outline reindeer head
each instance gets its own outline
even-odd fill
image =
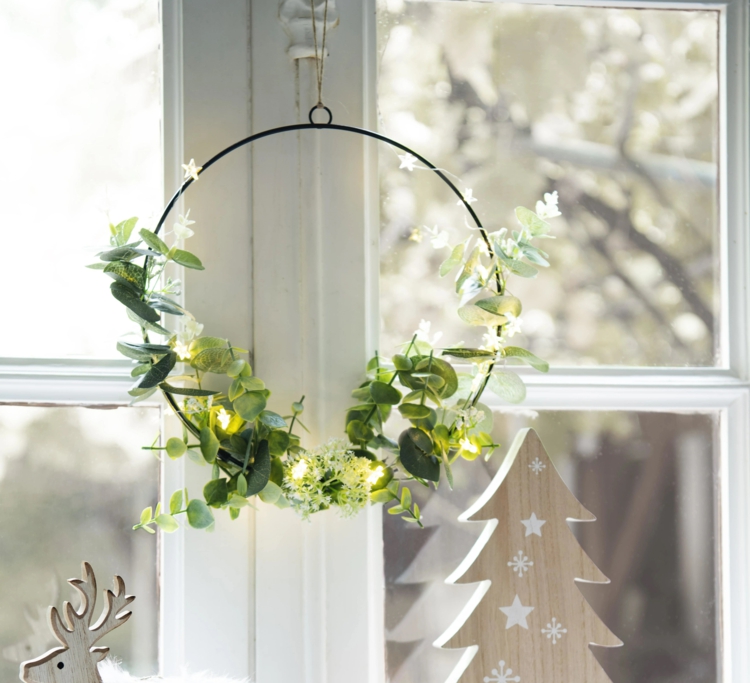
[[[82,601],[79,614],[68,601],[63,606],[64,623],[55,607],[49,608],[48,619],[50,628],[62,647],[58,647],[35,659],[21,663],[20,679],[26,683],[102,683],[96,664],[107,655],[109,647],[93,647],[99,639],[128,620],[131,615],[131,611],[123,611],[135,598],[125,595],[124,581],[118,576],[114,577],[114,593],[109,590],[105,591],[106,606],[97,622],[92,625],[97,590],[95,576],[90,565],[84,561],[82,568],[83,579],[72,579],[68,581],[80,593]]]

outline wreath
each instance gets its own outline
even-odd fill
[[[182,424],[182,438],[172,436],[161,446],[158,439],[147,448],[175,459],[185,456],[199,465],[210,465],[212,474],[200,497],[190,498],[186,488],[173,493],[168,503],[144,509],[134,529],[176,531],[180,514],[196,529],[211,529],[215,523],[214,510],[227,509],[232,520],[256,497],[265,503],[295,510],[302,518],[333,507],[344,516],[353,516],[369,503],[394,503],[387,511],[421,527],[424,521],[408,485],[437,486],[443,477],[453,489],[452,464],[458,459],[489,458],[498,446],[491,436],[492,412],[479,401],[487,388],[510,404],[525,400],[525,384],[511,366],[522,362],[546,373],[548,364],[524,348],[507,343],[520,330],[521,301],[507,288],[510,277],[532,278],[550,263],[533,241],[551,236],[547,219],[559,216],[556,193],[546,194],[533,211],[520,206],[514,211],[520,229],[487,232],[470,206],[476,199],[470,189],[460,192],[438,167],[400,144],[374,132],[331,124],[330,110],[328,123],[298,124],[260,133],[223,150],[201,167],[192,160],[184,165],[185,179],[153,230],[138,228],[135,216],[110,227],[110,248],[98,254],[100,261],[92,266],[112,278],[110,292],[140,329],[140,337],[118,340],[117,351],[134,362],[131,395],[135,404],[160,391]],[[426,321],[389,361],[378,354],[367,362],[364,381],[351,392],[355,402],[345,414],[345,436],[313,447],[303,447],[304,396],[284,414],[268,409],[271,392],[246,359],[246,351],[225,338],[203,335],[203,325],[173,297],[180,295],[180,281],[162,276],[168,262],[199,271],[204,269],[198,256],[180,247],[194,234],[189,209],[172,227],[170,244],[157,235],[180,196],[210,165],[237,147],[276,132],[309,128],[349,130],[382,140],[405,152],[399,155],[403,170],[432,170],[450,186],[476,222],[477,229],[460,244],[450,245],[447,231],[425,230],[434,249],[451,251],[439,268],[441,278],[457,270],[454,287],[459,299],[458,316],[469,325],[488,328],[480,347],[437,347]],[[386,424],[394,409],[411,424],[395,440],[386,435]],[[181,318],[180,330],[169,330],[162,322],[163,312]],[[471,374],[458,374],[449,358],[472,363]],[[410,238],[420,243],[426,233],[415,227]],[[220,384],[226,388],[212,388],[216,376],[229,378]],[[162,337],[162,342],[152,342],[150,335]]]

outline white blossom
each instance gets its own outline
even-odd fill
[[[536,206],[536,214],[543,219],[556,217],[561,215],[558,209],[558,191],[544,194],[544,202],[540,201],[537,201]]]
[[[456,202],[459,206],[464,204],[464,201],[470,205],[477,201],[477,198],[473,196],[473,191],[471,188],[467,188],[463,194],[463,201],[460,200]]]
[[[411,230],[408,240],[418,243],[421,243],[423,239],[423,236],[419,227],[415,227]]]
[[[498,335],[495,327],[488,327],[486,332],[483,336],[483,344],[481,348],[484,350],[496,352],[500,349],[505,340],[502,335]]]
[[[431,339],[430,336],[431,322],[423,319],[420,322],[419,327],[415,332],[417,340],[425,342],[431,346],[435,346],[444,333],[440,332],[435,333]]]
[[[182,360],[189,360],[190,356],[189,344],[182,341],[178,339],[178,340],[175,344],[174,349],[181,361]]]
[[[503,328],[503,332],[510,338],[521,331],[522,322],[520,318],[515,316],[511,313],[504,313],[507,321]]]
[[[217,419],[221,425],[222,429],[226,430],[231,420],[231,416],[227,412],[223,406],[217,414]]]
[[[416,167],[417,159],[416,157],[409,153],[398,155],[400,160],[400,164],[399,168],[402,169],[406,168],[409,171],[414,171]]]
[[[178,239],[187,239],[194,235],[194,231],[188,226],[195,224],[195,221],[189,219],[190,209],[184,216],[180,215],[177,223],[173,224],[173,232]]]
[[[449,234],[445,231],[440,231],[437,225],[432,228],[425,227],[426,232],[431,236],[431,244],[434,249],[441,249],[449,245]]]
[[[464,438],[459,441],[461,449],[467,452],[474,453],[479,453],[479,448],[467,438]]]

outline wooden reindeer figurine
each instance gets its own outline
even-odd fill
[[[102,683],[97,664],[107,655],[109,647],[93,647],[102,637],[127,621],[131,615],[131,611],[122,611],[134,600],[134,596],[125,595],[125,585],[120,576],[114,576],[114,592],[105,590],[106,606],[97,622],[92,625],[97,589],[94,572],[88,562],[82,562],[82,579],[70,579],[69,583],[80,593],[82,601],[79,614],[67,600],[63,606],[64,623],[55,607],[49,608],[48,623],[55,637],[62,645],[37,658],[21,663],[20,679],[26,683]]]

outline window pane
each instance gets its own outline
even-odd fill
[[[544,192],[558,191],[563,218],[553,219],[555,239],[542,245],[553,264],[532,281],[512,277],[510,288],[526,304],[523,318],[526,343],[535,353],[559,365],[711,366],[718,363],[719,265],[718,178],[718,12],[705,11],[641,10],[525,5],[504,3],[379,1],[379,108],[383,132],[427,156],[433,163],[460,178],[460,189],[471,188],[478,201],[472,205],[488,229],[515,228],[514,208],[519,204],[532,208]],[[476,341],[455,313],[452,276],[440,280],[436,274],[449,249],[432,250],[428,236],[420,243],[408,239],[415,227],[436,225],[450,233],[453,245],[467,236],[466,217],[448,189],[428,171],[403,169],[395,152],[381,153],[381,348],[409,339],[423,317],[444,333],[447,343]]]
[[[46,607],[71,599],[78,605],[73,591],[64,581],[80,576],[80,564],[84,559],[92,564],[99,585],[98,610],[103,606],[102,589],[111,588],[114,574],[123,576],[128,593],[136,596],[132,618],[101,641],[136,676],[157,673],[158,613],[156,551],[155,537],[131,530],[142,509],[156,500],[158,493],[158,460],[139,447],[152,441],[159,428],[159,409],[138,408],[99,410],[79,408],[0,407],[0,605],[0,680],[17,680],[20,661],[38,656],[57,644],[46,627]]]
[[[0,87],[5,105],[0,110],[4,164],[0,168],[0,184],[3,189],[3,248],[7,257],[0,272],[0,289],[4,294],[0,308],[3,321],[24,320],[17,333],[0,336],[0,357],[117,357],[113,340],[130,326],[121,306],[112,306],[105,276],[84,266],[96,260],[94,254],[107,244],[109,218],[116,223],[135,214],[148,221],[161,205],[160,80],[158,3],[151,0],[50,0],[40,3],[17,0],[4,0],[0,5]]]
[[[570,524],[581,545],[611,581],[609,585],[576,584],[601,618],[626,644],[621,648],[592,650],[615,683],[715,683],[717,654],[716,537],[715,524],[714,434],[717,419],[713,416],[619,412],[543,412],[533,422],[519,416],[496,414],[495,438],[506,448],[519,428],[531,425],[537,431],[560,474],[582,502],[597,518],[597,522]],[[442,583],[466,556],[481,530],[457,522],[457,516],[481,495],[503,460],[499,453],[488,462],[456,463],[456,490],[451,492],[444,486],[431,493],[416,485],[411,489],[424,513],[427,529],[417,530],[391,515],[384,515],[385,550],[387,666],[392,683],[444,681],[462,651],[440,651],[430,645],[454,620],[469,599],[466,587]]]

